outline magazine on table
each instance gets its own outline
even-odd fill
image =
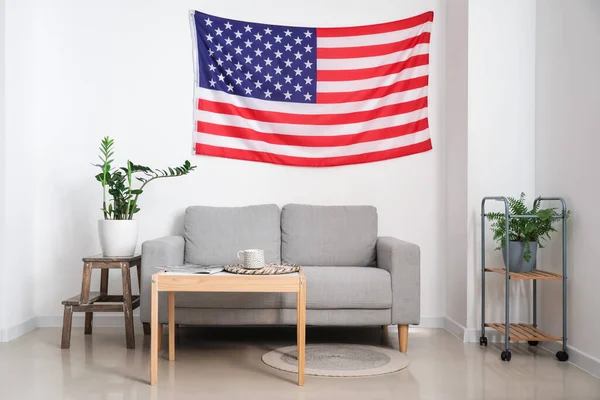
[[[199,274],[210,275],[218,273],[224,271],[224,265],[212,265],[208,266],[204,265],[185,264],[183,265],[173,265],[169,266],[157,267],[157,269],[163,270],[169,273],[180,274]]]

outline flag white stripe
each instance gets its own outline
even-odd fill
[[[195,115],[196,120],[208,123],[251,129],[260,132],[270,134],[296,135],[303,136],[331,136],[353,134],[360,133],[366,131],[385,128],[402,125],[418,121],[427,117],[427,108],[424,108],[408,113],[379,118],[364,122],[338,125],[316,125],[290,124],[265,122],[248,119],[239,116],[196,110]]]
[[[384,76],[366,79],[349,81],[321,81],[317,82],[317,93],[334,92],[351,92],[360,90],[371,89],[391,85],[399,81],[428,75],[428,65],[423,65],[406,69],[400,72]]]
[[[288,156],[308,158],[319,158],[347,156],[375,152],[393,149],[411,145],[423,142],[429,139],[429,132],[426,128],[425,130],[411,134],[393,138],[355,144],[346,146],[324,147],[313,147],[278,145],[272,144],[260,141],[200,133],[196,133],[196,142],[199,143],[212,146],[244,150],[250,150]]]
[[[384,65],[400,62],[404,61],[413,56],[429,53],[429,43],[421,43],[409,49],[381,56],[343,59],[335,59],[317,58],[317,70],[351,70],[378,67]]]
[[[373,110],[384,106],[416,100],[427,96],[429,87],[425,87],[391,94],[385,97],[357,102],[353,102],[334,104],[294,103],[264,100],[230,94],[220,91],[198,87],[195,87],[196,98],[206,100],[217,102],[227,103],[240,108],[247,108],[264,111],[311,115],[332,114],[342,114]]]
[[[424,32],[431,32],[431,22],[427,22],[427,23],[407,29],[395,31],[376,34],[355,36],[335,37],[317,37],[317,48],[341,48],[367,46],[399,42],[419,35]]]

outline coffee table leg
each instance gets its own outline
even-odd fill
[[[156,280],[153,277],[152,281],[151,302],[151,356],[150,377],[150,381],[151,385],[157,385],[158,349],[158,335],[162,334],[159,332],[158,315],[158,289]]]
[[[163,324],[159,323],[158,326],[158,350],[159,356],[162,349],[162,342],[164,328],[163,330]]]
[[[297,337],[298,359],[298,386],[304,386],[305,352],[306,306],[306,281],[304,276],[300,276],[300,284],[299,291],[297,294]]]
[[[169,334],[169,360],[174,362],[175,358],[175,292],[168,292],[168,316],[169,328],[168,326]]]

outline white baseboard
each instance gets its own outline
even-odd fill
[[[124,320],[122,315],[109,315],[96,313],[94,316],[93,323],[95,327],[124,327]],[[62,327],[62,316],[40,316],[36,318],[36,327],[45,328],[55,328]],[[421,317],[420,324],[416,327],[423,328],[444,328],[444,317]],[[83,313],[78,315],[73,315],[72,326],[80,328],[84,326],[84,317]],[[134,324],[141,326],[141,321],[139,320],[139,316],[134,314]],[[393,331],[397,329],[396,325],[390,325],[389,330]]]
[[[466,329],[463,325],[448,317],[444,317],[446,318],[443,318],[443,328],[458,338],[462,341],[465,341],[465,335]]]
[[[462,325],[450,318],[446,317],[444,320],[444,328],[449,332],[461,340],[465,343],[478,343],[481,335],[480,329],[468,329]],[[504,340],[504,336],[498,332],[490,328],[486,328],[486,336],[489,343],[497,342],[501,342]]]
[[[414,327],[419,328],[444,328],[444,317],[420,317],[420,325],[414,325]],[[397,331],[397,325],[389,325],[387,330],[393,332]]]
[[[124,327],[124,319],[123,315],[111,315],[95,313],[93,319],[93,327],[106,327],[113,328]],[[36,320],[37,327],[44,328],[57,328],[62,327],[63,321],[63,316],[38,316]],[[72,322],[72,327],[80,328],[84,327],[84,323],[85,317],[83,313],[78,313],[77,315],[73,315]],[[142,326],[139,316],[134,315],[134,325],[138,326]]]
[[[124,320],[122,315],[99,315],[95,313],[93,322],[95,327],[124,327]],[[62,327],[62,316],[41,316],[36,318],[37,327],[43,328]],[[444,317],[422,317],[418,328],[444,328]],[[74,315],[73,318],[72,326],[80,328],[84,326],[84,314],[79,315]],[[134,314],[134,323],[141,326],[141,322]],[[392,331],[398,328],[394,325],[391,325],[389,329]]]
[[[420,328],[444,328],[444,317],[421,317],[420,320],[420,324],[417,326]]]
[[[37,328],[36,318],[32,318],[22,323],[6,329],[0,330],[0,342],[8,342],[17,338]]]
[[[5,329],[0,330],[0,343],[4,343],[9,342],[37,328],[62,328],[63,320],[63,316],[44,316],[32,318],[18,325]],[[123,315],[106,315],[95,313],[93,321],[94,327],[124,327],[124,320]],[[84,328],[84,314],[74,315],[72,321],[72,327],[79,328]],[[134,315],[134,325],[141,327],[141,322],[138,316]]]
[[[479,339],[481,335],[481,334],[480,330],[474,329],[465,329],[464,333],[463,342],[466,343],[479,343]],[[494,336],[494,338],[490,337],[490,333],[494,334],[492,333],[494,332],[486,332],[486,337],[488,337],[488,341],[491,342],[495,342],[496,340]]]
[[[569,358],[568,362],[589,373],[600,379],[600,359],[594,357],[571,346],[567,346],[567,351]],[[539,346],[553,354],[562,349],[562,344],[559,342],[542,342]]]

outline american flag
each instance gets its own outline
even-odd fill
[[[194,47],[195,75],[195,119],[194,146],[196,154],[289,165],[319,167],[373,162],[427,151],[432,148],[428,127],[427,108],[429,45],[433,11],[407,19],[373,25],[343,28],[318,28],[276,25],[239,21],[192,11],[190,17]]]

